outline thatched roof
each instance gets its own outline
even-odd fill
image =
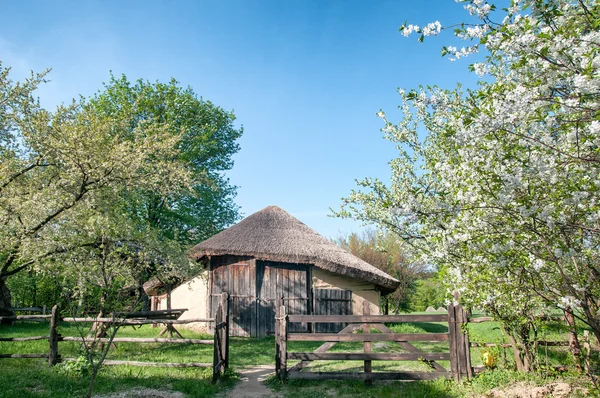
[[[178,285],[181,281],[181,278],[174,276],[164,276],[161,278],[154,276],[142,285],[143,288],[146,294],[150,296],[154,296],[161,295],[166,293],[170,284],[171,287]]]
[[[251,256],[260,260],[276,261],[290,263],[311,264],[328,271],[375,284],[385,292],[393,291],[399,286],[399,281],[334,244],[277,206],[270,206],[249,216],[237,224],[206,240],[193,247],[190,253],[193,259],[199,260],[205,257],[225,255]]]
[[[154,277],[149,280],[143,284],[143,288],[146,294],[150,296],[154,296],[162,294],[164,291],[164,283],[157,278],[158,277]]]

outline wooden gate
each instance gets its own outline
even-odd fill
[[[307,314],[309,307],[308,265],[294,264],[265,261],[257,261],[257,276],[256,280],[257,290],[257,326],[258,336],[273,335],[275,332],[275,312],[277,300],[283,296],[286,303],[287,313],[292,314]],[[290,331],[296,332],[307,331],[306,323],[290,325]]]
[[[468,336],[461,327],[468,319],[463,307],[450,305],[447,314],[433,315],[370,315],[368,303],[363,307],[363,315],[288,315],[283,301],[279,301],[278,308],[276,334],[276,373],[280,379],[319,379],[364,380],[369,383],[373,380],[430,380],[442,377],[466,378],[471,378],[473,370],[470,361],[470,346]],[[364,360],[364,372],[306,372],[300,371],[313,360]],[[386,327],[383,323],[403,323],[406,322],[448,322],[448,333],[420,333],[398,334]],[[405,371],[383,372],[372,372],[372,362],[377,360],[394,361],[422,361],[429,365],[432,371],[426,372]],[[289,325],[296,322],[335,323],[344,322],[350,324],[339,333],[290,333]],[[287,341],[321,341],[326,342],[313,352],[287,352]],[[421,351],[411,343],[415,341],[449,342],[449,353]],[[363,352],[326,352],[338,342],[363,342]],[[406,352],[373,352],[372,342],[394,342]],[[443,367],[435,360],[450,360],[450,370]],[[287,359],[300,361],[288,370]],[[379,332],[373,334],[373,328]],[[358,330],[363,333],[352,333]]]

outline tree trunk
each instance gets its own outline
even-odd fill
[[[516,365],[518,371],[521,372],[525,371],[524,368],[524,364],[522,358],[522,354],[517,343],[514,338],[510,333],[510,331],[506,331],[510,342],[512,347]]]
[[[600,344],[600,318],[598,318],[596,314],[600,307],[600,300],[597,304],[591,300],[589,303],[584,301],[582,304],[582,308],[588,324],[591,328],[593,333],[596,338],[598,344]]]
[[[581,347],[579,341],[577,337],[577,330],[575,322],[575,318],[572,309],[568,306],[564,311],[564,315],[566,323],[569,329],[569,347],[573,356],[575,367],[577,371],[582,371],[581,362]]]
[[[0,316],[12,316],[15,314],[10,310],[11,306],[11,294],[9,289],[6,283],[6,279],[0,276]],[[12,321],[4,321],[1,323],[8,323],[12,324]]]

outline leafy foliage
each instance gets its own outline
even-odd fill
[[[425,267],[420,264],[408,263],[406,256],[406,250],[403,244],[395,238],[393,234],[381,235],[370,229],[360,234],[353,233],[345,237],[341,237],[336,240],[336,244],[368,263],[382,270],[400,281],[398,289],[389,295],[382,297],[382,305],[389,305],[394,313],[411,309],[411,300],[416,290],[417,279],[425,273]]]
[[[222,173],[233,166],[232,156],[240,149],[236,141],[244,130],[233,128],[235,116],[210,102],[198,97],[190,87],[183,89],[174,78],[168,83],[155,83],[139,80],[132,84],[123,76],[119,78],[111,77],[111,81],[90,101],[98,113],[117,116],[130,115],[128,130],[133,131],[141,125],[150,121],[166,126],[169,135],[182,137],[177,145],[177,160],[186,166],[192,177],[191,190],[179,191],[164,196],[153,190],[127,191],[126,202],[127,213],[158,231],[161,237],[175,240],[185,245],[194,244],[215,234],[239,219],[237,206],[232,202],[236,191]]]

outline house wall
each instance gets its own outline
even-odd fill
[[[380,292],[376,290],[375,285],[362,281],[337,274],[316,267],[312,267],[312,283],[313,289],[320,289],[335,288],[352,291],[352,304],[353,314],[359,315],[363,313],[363,302],[368,300],[371,314],[380,314]]]
[[[173,290],[171,294],[171,305],[172,309],[178,309],[187,308],[187,311],[183,313],[179,319],[202,318],[208,318],[208,270],[203,270],[198,276],[182,284]],[[167,304],[166,295],[161,296],[158,309],[167,309]],[[193,323],[189,326],[194,329],[205,330],[207,325],[206,323]]]

